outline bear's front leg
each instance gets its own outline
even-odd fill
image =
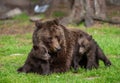
[[[41,66],[42,70],[41,74],[43,75],[47,75],[50,74],[50,64],[48,63],[42,63]]]
[[[79,65],[79,59],[78,61],[79,58],[78,57],[74,57],[73,60],[73,67],[76,73],[78,71]]]
[[[87,64],[86,69],[89,69],[90,70],[94,68],[98,68],[97,62],[96,61],[95,52],[90,51],[87,55]]]
[[[30,72],[31,68],[30,65],[26,64],[22,67],[21,67],[16,71],[21,72],[27,73]]]
[[[98,47],[97,50],[96,54],[98,58],[99,59],[103,61],[105,65],[106,66],[110,66],[111,64],[110,60],[106,57],[104,53],[100,47]]]

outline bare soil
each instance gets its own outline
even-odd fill
[[[33,32],[35,27],[34,25],[35,24],[31,22],[25,23],[20,22],[18,21],[8,20],[6,21],[2,21],[0,24],[0,35],[10,35],[21,34],[32,33]]]

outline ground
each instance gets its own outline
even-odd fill
[[[85,69],[79,69],[78,73],[72,73],[72,70],[69,71],[65,73],[59,74],[54,74],[46,76],[41,76],[37,74],[30,73],[30,74],[19,73],[18,74],[16,70],[24,64],[24,60],[25,61],[28,54],[32,47],[32,33],[34,28],[34,24],[28,21],[24,20],[23,21],[19,20],[11,20],[14,22],[8,21],[0,22],[0,83],[107,83],[119,83],[120,81],[120,57],[120,30],[119,26],[104,24],[98,24],[94,26],[91,28],[86,28],[81,25],[77,26],[67,26],[70,27],[79,28],[93,35],[93,37],[98,43],[105,53],[106,55],[111,61],[113,65],[110,67],[106,68],[102,62],[100,62],[100,66],[97,70],[87,71],[83,70]],[[3,29],[4,31],[4,32],[2,31]]]

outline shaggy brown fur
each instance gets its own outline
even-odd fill
[[[102,50],[99,46],[94,39],[93,40],[91,36],[83,36],[78,39],[79,48],[78,46],[79,50],[79,54],[75,56],[74,57],[73,59],[74,69],[77,70],[79,66],[79,64],[84,67],[88,69],[97,68],[98,68],[99,64],[99,60],[102,60],[106,66],[110,66],[111,64],[111,63],[104,54]]]
[[[64,72],[70,69],[71,64],[72,60],[73,57],[77,55],[79,50],[78,45],[79,45],[78,43],[78,39],[81,35],[85,36],[89,36],[90,35],[86,33],[78,29],[79,30],[75,29],[68,29],[62,25],[60,24],[59,24],[58,20],[49,20],[51,21],[40,22],[36,22],[36,28],[33,34],[33,45],[38,45],[39,43],[43,43],[46,47],[48,51],[48,52],[51,56],[52,58],[52,62],[50,64],[50,68],[51,72]],[[90,62],[93,66],[94,65],[93,62],[96,62],[94,60]],[[93,54],[94,57],[92,58],[95,58],[95,55]]]
[[[33,48],[29,54],[27,59],[24,65],[18,69],[18,72],[26,72],[24,73],[32,72],[40,74],[44,74],[42,75],[47,74],[51,73],[50,72],[50,70],[49,65],[50,67],[49,63],[50,55],[49,55],[47,50],[44,46],[40,45],[42,46],[37,47],[39,46],[33,46]]]
[[[33,43],[34,45],[38,44],[42,42],[47,48],[49,53],[51,56],[53,60],[51,64],[50,63],[51,72],[64,72],[68,70],[70,68],[71,62],[73,51],[74,45],[75,43],[73,38],[74,38],[71,32],[72,31],[70,31],[64,27],[59,24],[56,20],[51,20],[53,21],[48,21],[40,23],[38,22],[36,23],[36,27],[37,27],[33,34]]]

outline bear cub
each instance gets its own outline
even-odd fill
[[[39,46],[33,46],[33,47],[27,58],[27,59],[24,65],[17,70],[19,72],[23,72],[27,73],[31,72],[40,74],[45,75],[50,73],[50,63],[49,65],[50,55],[49,56],[48,51],[45,46],[41,45]]]
[[[78,53],[79,51],[78,55],[75,55],[73,59],[73,62],[74,66],[73,66],[76,72],[78,70],[79,64],[82,68],[83,67],[87,69],[98,68],[99,64],[99,60],[102,60],[104,62],[105,66],[110,66],[111,64],[111,63],[107,58],[103,52],[102,50],[97,43],[92,37],[93,36],[81,36],[80,38],[79,36],[78,42],[79,46]]]

